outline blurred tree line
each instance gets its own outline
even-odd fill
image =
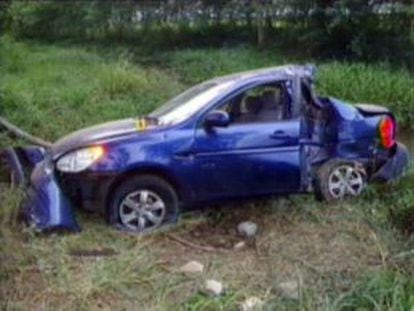
[[[11,33],[15,37],[47,40],[70,39],[89,41],[106,41],[127,42],[151,48],[159,48],[205,46],[218,46],[245,43],[258,45],[264,47],[276,46],[286,48],[298,54],[316,57],[353,58],[367,61],[384,60],[396,63],[411,63],[414,58],[414,0],[249,0],[215,0],[113,1],[62,1],[58,0],[40,1],[25,1],[9,0],[0,2],[0,31]]]

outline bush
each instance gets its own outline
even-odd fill
[[[352,1],[333,1],[331,6],[319,4],[316,9],[312,2],[293,1],[288,4],[264,4],[260,7],[250,6],[232,1],[221,1],[217,3],[197,2],[187,0],[175,1],[167,4],[163,1],[147,3],[116,3],[107,1],[73,2],[62,4],[56,0],[32,2],[12,1],[7,11],[8,29],[16,37],[46,40],[70,39],[79,41],[126,42],[140,45],[151,50],[181,47],[229,46],[236,44],[252,44],[257,41],[260,33],[264,35],[261,45],[267,49],[272,45],[320,58],[344,58],[368,61],[386,61],[401,64],[413,63],[413,46],[411,24],[414,15],[409,8],[393,6],[387,11],[382,12],[374,4]],[[286,14],[287,6],[295,11]],[[257,18],[263,18],[259,23]],[[386,3],[383,10],[387,10]]]

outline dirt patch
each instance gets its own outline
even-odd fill
[[[277,290],[277,285],[281,282],[300,278],[305,286],[312,283],[312,288],[324,291],[346,291],[361,275],[382,265],[380,242],[368,225],[352,218],[347,210],[339,207],[309,211],[303,210],[297,211],[298,207],[285,200],[286,207],[275,207],[269,202],[263,202],[253,206],[244,206],[240,209],[226,208],[207,212],[201,216],[203,220],[182,231],[178,230],[180,237],[201,245],[229,249],[227,254],[205,252],[167,240],[160,241],[158,249],[161,258],[165,259],[170,265],[176,267],[190,260],[200,260],[207,268],[206,275],[218,277],[235,289],[243,288],[250,292]],[[251,219],[259,224],[259,233],[255,238],[245,239],[239,236],[236,229],[238,222]],[[233,250],[234,245],[240,241],[245,241],[247,246],[239,250]]]
[[[185,239],[191,240],[203,246],[209,246],[217,248],[232,250],[234,245],[242,239],[237,233],[237,231],[233,226],[229,227],[224,224],[218,224],[211,221],[207,221],[199,224],[190,229],[189,231],[181,234],[181,236]]]

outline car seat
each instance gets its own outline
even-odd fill
[[[261,97],[257,96],[248,96],[248,97],[244,99],[245,114],[244,112],[238,120],[242,123],[246,123],[257,122],[258,120],[258,115],[261,110],[263,106],[263,103]]]
[[[258,119],[262,122],[279,121],[284,119],[284,105],[280,95],[275,91],[267,91],[263,93],[262,98],[263,106],[258,115]]]

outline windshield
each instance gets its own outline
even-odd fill
[[[195,86],[177,96],[150,114],[149,116],[158,119],[159,124],[165,125],[176,124],[189,118],[234,83],[234,81],[221,82],[215,81],[210,81]]]

